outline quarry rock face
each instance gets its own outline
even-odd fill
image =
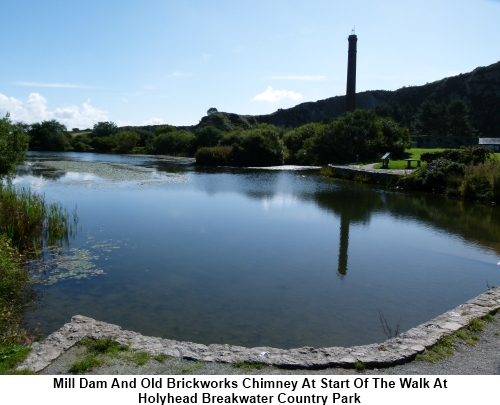
[[[403,105],[407,103],[416,109],[426,100],[433,101],[437,103],[448,103],[454,100],[464,101],[470,109],[470,117],[472,125],[480,132],[482,137],[500,137],[500,78],[500,62],[484,67],[479,67],[471,72],[450,77],[420,86],[404,87],[394,91],[374,90],[356,93],[356,108],[363,109],[371,109],[381,104],[392,102]],[[287,109],[279,109],[272,114],[264,115],[242,115],[220,112],[202,118],[198,125],[178,128],[192,131],[201,127],[212,125],[224,130],[231,130],[237,127],[246,128],[256,123],[266,123],[278,126],[295,128],[306,124],[339,117],[346,112],[346,96],[342,95],[312,102],[306,102]]]

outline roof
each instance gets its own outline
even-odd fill
[[[479,138],[479,145],[500,145],[500,138]]]

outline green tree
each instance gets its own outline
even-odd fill
[[[117,146],[114,152],[121,153],[128,153],[132,151],[136,146],[140,139],[139,135],[132,131],[126,131],[117,133],[113,138],[116,140]]]
[[[418,111],[415,124],[416,130],[421,135],[444,136],[448,135],[448,112],[445,104],[438,104],[433,101],[426,100],[421,105]]]
[[[207,115],[211,115],[216,113],[219,111],[216,108],[212,107],[207,110]]]
[[[195,148],[197,149],[201,147],[212,147],[217,145],[219,141],[222,137],[224,133],[216,127],[212,126],[207,126],[202,128],[195,131]]]
[[[354,110],[318,129],[313,137],[306,139],[303,147],[297,154],[299,161],[306,164],[319,164],[355,161],[357,155],[362,160],[374,160],[385,152],[390,152],[397,156],[401,156],[406,148],[411,147],[411,140],[408,129],[401,126],[389,118],[378,117],[373,110]]]
[[[95,149],[96,152],[103,153],[109,153],[113,151],[118,145],[117,141],[114,137],[110,136],[108,137],[98,137],[94,138],[91,142],[91,146]]]
[[[250,130],[238,130],[225,134],[218,144],[221,146],[232,146],[232,164],[240,166],[265,166],[280,165],[284,163],[284,147],[282,139],[282,130],[270,124],[261,124],[253,126]]]
[[[187,131],[171,131],[162,133],[155,138],[151,149],[148,149],[148,153],[171,155],[193,155],[193,147],[195,135]]]
[[[450,103],[447,108],[449,123],[448,133],[452,136],[476,136],[477,132],[472,126],[469,119],[469,110],[467,106],[463,101],[459,100],[455,100]]]
[[[51,120],[32,124],[28,133],[30,138],[30,142],[29,146],[30,150],[53,151],[65,151],[71,149],[70,141],[71,137],[67,131],[65,126],[57,121],[53,119]]]
[[[102,138],[109,137],[117,133],[118,129],[115,123],[110,121],[105,121],[107,122],[99,122],[93,126],[92,134],[92,138],[98,138],[96,137]]]
[[[5,117],[0,120],[0,174],[4,174],[13,169],[18,164],[22,163],[24,159],[25,153],[28,148],[29,138],[21,128],[15,125],[13,125],[10,119],[10,115],[7,113]]]
[[[155,128],[155,133],[157,136],[161,134],[174,132],[177,130],[175,126],[168,125],[164,125]]]
[[[305,141],[308,139],[318,135],[323,129],[325,125],[320,123],[311,123],[302,126],[293,130],[289,131],[284,135],[283,140],[284,144],[286,148],[286,154],[288,155],[286,159],[289,163],[293,164],[297,163],[300,164],[304,163],[304,156],[298,153],[303,149]]]

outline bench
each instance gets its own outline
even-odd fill
[[[411,163],[412,161],[416,161],[417,163],[417,167],[420,167],[421,165],[421,160],[419,159],[405,159],[403,160],[407,161],[408,166],[407,167],[409,170],[411,167]]]
[[[392,154],[389,152],[385,154],[381,157],[382,164],[382,168],[386,167],[387,169],[388,167],[390,154]]]

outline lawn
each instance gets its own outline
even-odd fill
[[[420,148],[413,148],[406,151],[404,159],[420,159],[422,153],[434,152],[443,151],[445,148],[436,148],[432,149]],[[408,165],[407,161],[403,160],[390,160],[388,166],[389,169],[406,169]],[[374,169],[378,169],[382,168],[382,162],[375,164]],[[416,167],[416,162],[412,162],[412,167]],[[422,166],[426,165],[426,162],[421,162]]]
[[[443,151],[445,149],[441,148],[428,149],[422,148],[413,148],[405,151],[405,159],[407,158],[416,159],[420,159],[422,153]],[[390,169],[407,169],[407,161],[403,160],[390,160],[388,167]],[[382,168],[382,162],[375,164],[374,168],[378,169]],[[492,153],[495,158],[500,160],[500,153]],[[416,168],[416,162],[412,162],[412,168]],[[425,162],[421,162],[421,165],[424,166],[428,163]]]

